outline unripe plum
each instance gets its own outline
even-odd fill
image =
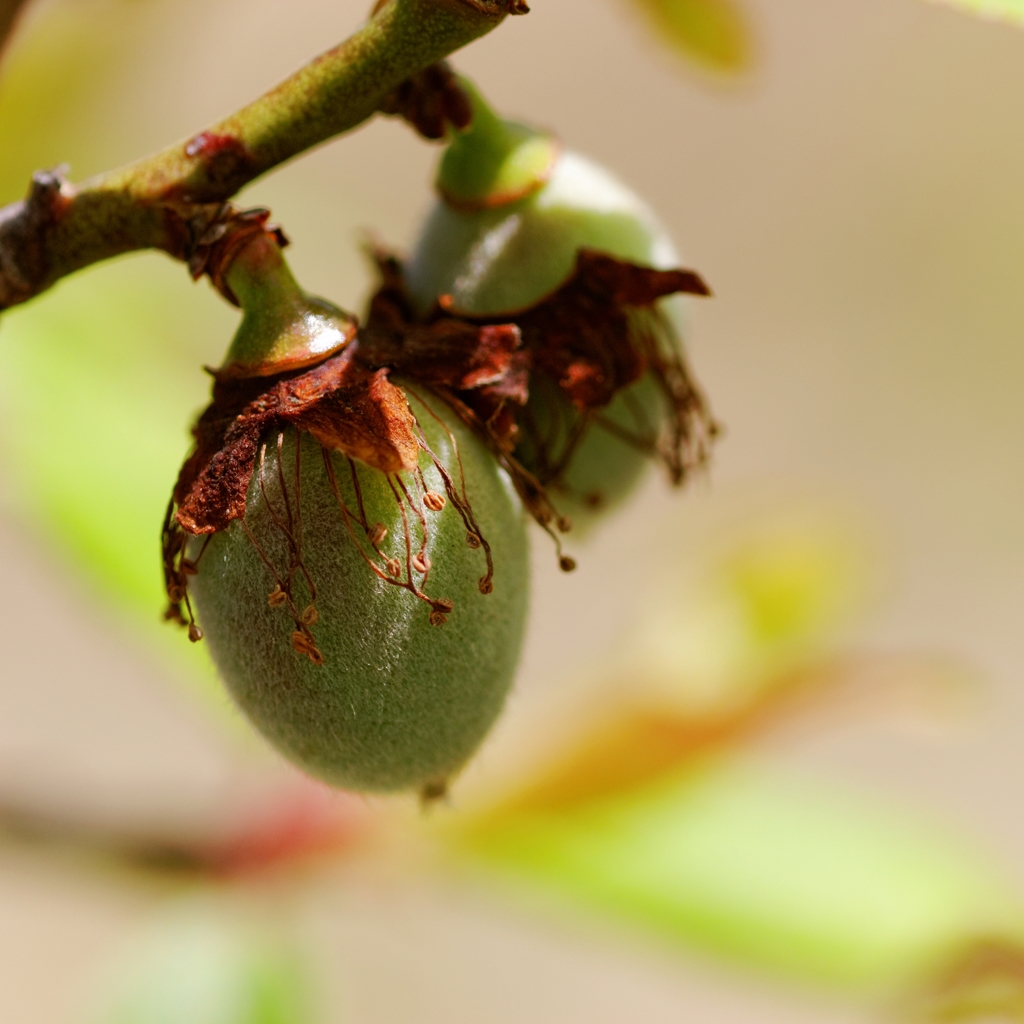
[[[595,249],[624,260],[663,270],[680,265],[673,244],[646,203],[599,165],[573,152],[558,153],[547,179],[523,197],[498,205],[458,203],[446,197],[442,168],[441,197],[428,216],[405,268],[407,288],[422,314],[442,296],[450,294],[452,309],[475,316],[498,316],[524,310],[555,291],[571,276],[580,248]],[[547,482],[560,509],[585,528],[594,521],[595,513],[621,502],[636,485],[649,461],[645,453],[619,435],[654,434],[668,411],[666,400],[649,373],[619,393],[601,414],[614,430],[593,423],[562,471]],[[533,439],[525,430],[516,448],[516,457],[543,480],[551,471],[534,440],[539,434],[548,452],[562,452],[579,421],[577,412],[554,387],[533,386],[527,412],[536,428]],[[672,330],[681,324],[681,301],[673,296],[658,303]]]
[[[470,529],[455,502],[445,499],[445,481],[431,456],[422,451],[418,471],[387,474],[325,448],[308,432],[288,428],[267,434],[248,490],[245,516],[221,532],[189,540],[189,555],[200,563],[190,585],[200,624],[234,701],[274,747],[309,773],[338,786],[373,792],[418,787],[423,794],[436,794],[472,754],[503,707],[518,659],[527,604],[528,562],[523,512],[509,480],[493,458],[442,402],[422,388],[408,400],[427,445],[471,510],[476,526]],[[287,576],[292,610],[298,609],[308,632],[298,632],[278,584]],[[440,615],[401,582],[452,606]],[[486,582],[488,546],[494,563],[493,585]],[[296,566],[290,537],[302,554]]]

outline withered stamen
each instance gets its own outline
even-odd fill
[[[401,562],[397,559],[389,559],[386,563],[388,575],[368,556],[359,543],[353,525],[355,517],[342,498],[328,450],[321,445],[321,451],[329,482],[342,515],[343,520],[351,538],[361,556],[372,571],[383,581],[408,590],[421,600],[434,607],[438,599],[432,599],[422,592],[413,579],[411,566],[406,580],[399,579],[402,569]],[[387,476],[389,485],[402,513],[406,540],[407,558],[411,561],[411,544],[405,510],[390,476]]]
[[[317,647],[308,633],[297,630],[291,634],[291,642],[294,650],[301,655],[307,656],[312,663],[320,667],[324,662],[324,657]]]
[[[295,570],[298,569],[304,577],[310,592],[310,599],[315,602],[317,594],[315,585],[301,557],[300,545],[293,532],[293,522],[291,508],[283,475],[282,455],[283,443],[283,432],[278,432],[278,460],[277,465],[279,484],[286,510],[288,525],[283,521],[270,502],[265,485],[265,465],[266,443],[262,445],[260,450],[258,482],[265,505],[274,524],[284,535],[289,551],[288,583],[283,589],[290,594]],[[295,431],[295,445],[297,453],[301,445],[299,431]]]
[[[355,494],[359,511],[359,522],[365,529],[369,530],[367,517],[365,511],[361,486],[356,465],[351,456],[346,455]]]
[[[291,507],[288,496],[288,492],[284,479],[283,456],[284,432],[278,431],[276,444],[277,450],[277,472],[280,489],[286,512],[288,527],[289,536],[294,536],[294,524]],[[263,468],[263,461],[266,445],[263,445],[261,451],[261,473]],[[297,454],[301,446],[298,435],[296,435],[295,446]]]
[[[401,477],[396,475],[396,480],[409,507],[413,511],[420,523],[421,537],[421,546],[419,551],[413,559],[413,568],[425,575],[421,585],[426,585],[426,575],[429,571],[431,562],[424,552],[429,540],[427,520],[425,514],[420,510],[419,503],[413,500]]]
[[[475,520],[465,489],[465,479],[464,470],[456,439],[444,422],[423,399],[411,389],[408,389],[446,433],[456,456],[462,488],[461,496],[457,491],[452,477],[445,466],[432,450],[422,432],[418,429],[417,439],[420,446],[431,459],[442,480],[448,497],[458,512],[467,530],[467,536],[474,535],[479,541],[479,545],[474,545],[470,542],[471,547],[481,546],[484,550],[487,566],[487,572],[480,582],[480,593],[490,593],[493,588],[491,584],[494,572],[492,556],[490,546]]]
[[[298,613],[293,602],[289,587],[281,578],[276,569],[257,540],[248,524],[244,516],[238,520],[244,532],[260,558],[276,580],[276,591],[271,596],[278,590],[282,593],[294,620],[298,620]]]
[[[412,554],[411,547],[412,541],[405,507],[401,500],[391,475],[386,478],[402,516],[406,555],[406,563],[409,567],[407,579],[408,584],[419,597],[418,590],[412,576]]]

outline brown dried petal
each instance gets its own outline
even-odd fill
[[[261,436],[273,426],[293,425],[310,431],[324,446],[347,454],[387,473],[416,467],[418,451],[413,418],[403,391],[389,382],[385,368],[371,373],[354,363],[354,346],[308,371],[276,380],[216,380],[213,401],[195,426],[196,450],[183,466],[174,495],[177,522],[192,535],[217,532],[245,513],[246,496]]]
[[[513,366],[513,357],[520,344],[520,331],[514,324],[477,325],[452,318],[439,319],[428,325],[402,324],[400,320],[401,311],[377,301],[361,337],[360,359],[372,366],[385,366],[423,383],[444,386],[459,390],[469,390],[502,382]]]
[[[469,98],[458,82],[457,77],[445,61],[440,61],[403,81],[386,97],[380,108],[383,113],[402,117],[424,137],[431,140],[439,140],[445,138],[448,124],[460,130],[467,128],[472,120],[472,108]]]
[[[386,369],[380,369],[367,378],[340,388],[290,420],[296,425],[310,432],[326,448],[344,453],[386,473],[415,469],[418,463],[419,446],[415,431],[415,421],[403,391],[388,381]]]
[[[629,306],[649,306],[661,298],[678,293],[688,293],[707,297],[713,294],[698,273],[691,270],[680,269],[660,270],[623,261],[596,250],[583,248],[579,251],[573,277],[564,287],[574,287],[588,290],[615,304]]]

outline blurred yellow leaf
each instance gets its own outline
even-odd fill
[[[752,49],[749,27],[740,9],[729,0],[635,0],[661,37],[684,56],[716,71],[732,73],[744,70],[751,63]]]
[[[584,803],[633,792],[714,753],[739,746],[770,729],[801,723],[819,729],[835,717],[845,720],[863,712],[902,715],[915,721],[958,720],[968,709],[970,699],[976,695],[976,678],[962,667],[942,660],[919,657],[843,657],[811,663],[775,676],[756,689],[748,689],[744,700],[703,708],[673,710],[623,703],[607,708],[603,719],[583,730],[556,755],[540,763],[533,776],[496,800],[487,813],[496,817],[525,812],[567,812]]]
[[[939,0],[937,1],[967,13],[991,20],[997,20],[1024,26],[1024,0]]]
[[[831,521],[803,519],[758,525],[754,531],[744,531],[716,557],[693,592],[667,591],[656,595],[625,643],[619,670],[635,692],[635,679],[642,676],[646,690],[659,693],[663,702],[690,711],[742,705],[763,688],[821,658],[862,605],[868,588],[867,557],[858,539]]]
[[[20,22],[9,47],[5,48],[0,83],[0,138],[3,142],[0,164],[0,204],[23,198],[34,170],[68,163],[78,178],[107,164],[110,133],[106,127],[112,117],[109,100],[132,55],[131,37],[135,27],[132,18],[125,18],[124,4],[111,5],[101,0],[79,0],[75,3],[52,4]]]
[[[903,999],[902,1016],[908,1019],[940,1021],[949,1024],[964,1021],[1024,1021],[1024,950],[1018,945],[999,937],[985,937],[963,949],[938,971],[926,978],[924,985]]]

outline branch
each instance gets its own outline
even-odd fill
[[[7,41],[14,28],[21,10],[25,6],[26,0],[0,0],[0,57],[2,57]]]
[[[61,170],[36,173],[27,199],[0,209],[0,310],[28,300],[71,272],[124,252],[155,248],[186,259],[191,243],[217,215],[221,205],[249,182],[306,150],[359,125],[375,113],[402,82],[496,27],[507,14],[527,13],[524,0],[387,0],[358,33],[318,58],[259,99],[213,127],[150,158],[74,186],[65,181]]]

